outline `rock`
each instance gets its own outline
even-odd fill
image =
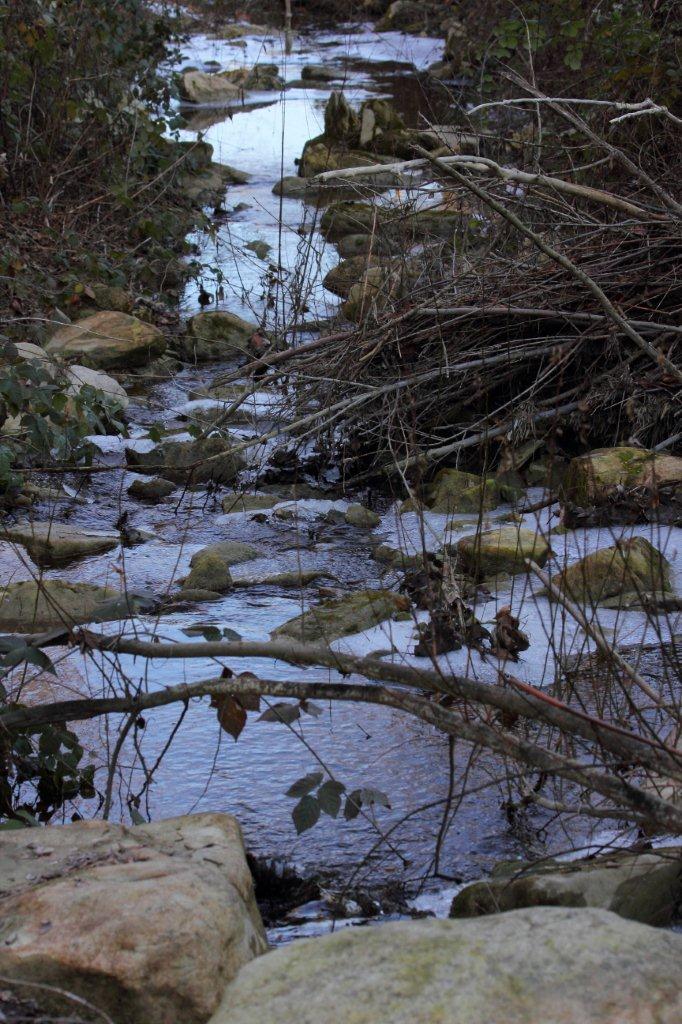
[[[213,543],[193,555],[190,561],[190,567],[194,567],[200,560],[208,556],[217,557],[228,567],[243,562],[263,557],[263,552],[249,544],[230,540]]]
[[[564,863],[549,861],[538,864],[506,863],[494,872],[492,878],[467,886],[454,897],[449,917],[473,917],[535,906],[587,907],[612,911],[623,917],[653,926],[668,926],[682,899],[682,853],[677,847],[638,854],[621,851],[589,860]]]
[[[360,504],[350,504],[345,513],[345,521],[350,525],[364,529],[372,529],[380,525],[381,521],[381,517],[376,513]]]
[[[233,581],[234,586],[244,588],[256,586],[277,586],[285,589],[306,587],[327,574],[319,570],[295,570],[295,571],[279,573],[255,579],[237,579]]]
[[[446,467],[438,473],[428,489],[427,498],[427,505],[430,511],[446,514],[467,512],[488,511],[498,506],[502,500],[497,482],[492,478],[483,478],[478,475]]]
[[[226,188],[230,184],[235,183],[235,177],[242,174],[229,166],[218,163],[211,163],[207,168],[183,175],[180,180],[180,184],[185,194],[195,205],[206,206],[221,207]]]
[[[221,103],[239,99],[242,94],[242,89],[223,74],[209,74],[196,70],[182,72],[179,78],[178,85],[180,96],[183,101],[196,104]]]
[[[268,243],[262,240],[255,239],[245,244],[244,248],[253,252],[259,260],[266,261],[273,247]]]
[[[384,543],[375,546],[372,550],[372,557],[376,560],[393,568],[404,570],[416,568],[422,568],[424,564],[424,556],[421,552],[413,554]]]
[[[590,505],[607,503],[620,489],[644,488],[656,497],[662,489],[682,483],[682,457],[630,447],[617,447],[609,449],[599,449],[571,460],[562,487],[565,498],[574,504],[583,507]]]
[[[257,64],[250,68],[241,68],[220,73],[220,77],[226,79],[233,84],[239,87],[240,91],[249,90],[263,90],[270,91],[284,88],[284,81],[279,75],[278,65],[273,64]]]
[[[220,359],[229,359],[249,351],[251,339],[258,331],[258,325],[244,320],[235,314],[224,311],[211,311],[197,314],[188,321],[187,334],[181,339],[179,348],[181,356],[186,359],[199,362]]]
[[[350,106],[343,91],[333,91],[330,96],[325,107],[324,120],[324,130],[323,134],[326,140],[345,142],[353,139],[358,135],[360,124],[358,115]]]
[[[232,587],[232,578],[227,564],[216,552],[204,551],[200,556],[193,559],[190,573],[182,583],[185,590],[204,590],[219,593],[228,592]]]
[[[163,354],[167,345],[160,329],[127,314],[115,311],[103,311],[75,323],[61,327],[52,336],[45,347],[48,353],[66,359],[74,359],[86,366],[98,369],[128,369],[132,366],[144,365],[154,358]]]
[[[102,392],[105,397],[115,403],[120,410],[128,407],[129,401],[126,391],[119,382],[109,375],[99,370],[95,370],[85,366],[72,365],[66,371],[66,378],[71,382],[66,394],[74,397],[82,392],[83,387],[90,387],[97,391]]]
[[[126,460],[129,466],[137,472],[149,475],[161,474],[165,479],[178,483],[198,485],[210,482],[224,484],[230,484],[245,466],[245,462],[241,454],[233,452],[234,442],[230,437],[212,436],[207,438],[184,441],[164,441],[149,452],[140,452],[129,448],[125,449]]]
[[[258,494],[245,494],[233,492],[222,499],[222,504],[223,512],[227,514],[254,511],[271,508],[278,503],[281,499],[274,495]]]
[[[365,590],[356,592],[337,600],[331,600],[312,607],[301,615],[285,623],[273,631],[272,637],[287,636],[300,641],[308,642],[323,641],[329,642],[344,636],[364,631],[399,613],[409,612],[409,601],[405,598],[386,590]]]
[[[320,194],[320,189],[316,187],[314,183],[308,180],[307,178],[294,175],[282,177],[274,186],[272,190],[274,195],[281,196],[285,198],[293,198],[311,202],[317,199]]]
[[[361,233],[347,235],[339,239],[336,244],[339,255],[345,259],[356,257],[377,249],[376,240],[369,234]]]
[[[215,30],[212,34],[213,38],[228,40],[233,40],[240,39],[247,36],[266,36],[271,34],[271,30],[266,26],[256,24],[244,23],[230,23]]]
[[[2,531],[1,537],[23,545],[35,564],[44,567],[63,565],[78,559],[103,553],[117,547],[121,541],[118,533],[108,533],[83,527],[61,524],[51,521],[32,521],[17,524]]]
[[[325,288],[341,298],[347,298],[353,285],[364,277],[369,267],[379,265],[377,257],[370,255],[359,255],[344,260],[326,274],[322,283]]]
[[[513,526],[503,526],[461,538],[455,545],[453,549],[458,558],[461,568],[475,579],[484,580],[505,572],[511,575],[528,571],[525,563],[525,559],[532,559],[541,567],[546,563],[550,550],[544,538],[534,531]]]
[[[389,923],[376,928],[350,928],[310,941],[293,942],[245,966],[228,990],[210,1024],[279,1024],[295,1020],[301,1024],[418,1024],[636,1024],[677,1024],[682,1014],[682,989],[679,984],[682,937],[597,910],[542,907],[465,921],[430,920]]]
[[[370,203],[357,201],[341,201],[329,205],[320,219],[320,231],[327,241],[336,242],[348,235],[380,233],[388,238],[410,245],[426,238],[439,239],[452,242],[456,231],[461,225],[460,213],[444,210],[425,210],[414,213],[397,207],[375,206]]]
[[[125,598],[117,591],[92,584],[79,582],[75,583],[54,579],[45,579],[38,581],[11,583],[0,590],[0,630],[30,632],[36,632],[81,624],[93,621],[108,621],[126,617]]]
[[[341,312],[346,319],[353,322],[360,322],[367,317],[383,311],[392,303],[409,296],[419,272],[419,268],[414,260],[406,262],[402,257],[393,260],[374,261],[374,265],[368,267],[358,282],[351,285],[347,298],[341,308]]]
[[[128,488],[127,493],[132,497],[154,502],[160,501],[164,498],[170,496],[176,489],[176,484],[160,477],[155,477],[150,480],[144,480],[138,479],[134,480]]]
[[[403,132],[405,127],[403,120],[389,101],[380,99],[369,99],[362,104],[360,110],[360,125],[359,144],[361,148],[376,149],[378,138],[386,133]]]
[[[219,592],[198,588],[182,587],[176,593],[167,597],[166,603],[170,605],[185,604],[191,604],[204,602],[221,600],[224,595]]]
[[[396,31],[417,33],[425,31],[428,27],[428,16],[434,14],[435,5],[424,0],[395,0],[389,6],[384,15],[376,24],[375,29],[378,32]]]
[[[377,161],[375,157],[362,151],[350,149],[338,144],[325,136],[321,136],[306,142],[299,163],[299,174],[304,178],[309,178],[323,172],[361,166],[373,166]]]
[[[588,555],[572,565],[566,567],[555,582],[570,599],[579,603],[603,604],[614,598],[616,606],[622,601],[632,607],[632,599],[640,602],[645,595],[672,593],[671,568],[666,558],[643,537],[634,537]]]
[[[469,62],[469,40],[466,28],[458,19],[451,19],[449,23],[446,38],[444,57],[449,64],[452,74],[460,74]]]
[[[134,298],[128,291],[123,288],[99,282],[94,282],[87,285],[85,296],[99,309],[103,311],[110,310],[131,314],[134,306]]]
[[[384,217],[381,210],[369,203],[352,201],[343,201],[330,205],[324,212],[320,221],[320,231],[327,241],[336,242],[348,235],[371,234]]]
[[[96,821],[5,832],[0,847],[0,889],[4,895],[0,925],[0,972],[18,980],[60,988],[83,997],[117,1020],[135,1024],[201,1024],[217,1008],[226,985],[244,965],[267,948],[238,822],[227,814],[205,813],[130,827]],[[46,1009],[73,1009],[73,1003],[56,1004],[49,990],[30,987],[31,998],[47,1004]]]
[[[343,77],[344,73],[341,69],[337,69],[324,65],[315,64],[311,65],[303,65],[301,72],[301,78],[307,82],[330,82],[336,79]]]

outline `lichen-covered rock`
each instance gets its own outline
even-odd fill
[[[81,301],[89,302],[101,310],[111,310],[131,314],[133,309],[134,299],[130,292],[123,288],[101,282],[94,282],[87,285],[85,291],[81,295]]]
[[[572,565],[567,566],[555,582],[568,597],[580,603],[604,604],[612,599],[632,604],[631,598],[641,599],[651,594],[672,593],[671,568],[666,558],[645,538],[635,537],[628,540],[619,541],[616,545],[591,553]]]
[[[477,475],[452,468],[446,468],[439,471],[428,489],[426,504],[430,511],[445,514],[465,512],[488,511],[498,506],[503,500],[498,483],[492,478],[483,478]]]
[[[491,878],[468,885],[455,896],[450,910],[450,917],[474,917],[535,906],[590,907],[611,911],[629,919],[653,926],[665,926],[670,923],[682,899],[682,853],[677,847],[638,854],[621,851],[585,861],[557,862],[542,862],[536,865],[511,862],[499,866]]]
[[[161,474],[164,478],[174,482],[195,485],[211,482],[226,484],[232,483],[245,464],[243,457],[233,451],[234,443],[229,437],[211,436],[207,438],[184,441],[164,441],[149,452],[140,452],[127,447],[125,452],[128,465],[137,472],[150,475]]]
[[[677,1024],[682,1016],[682,988],[679,983],[682,937],[598,910],[541,907],[467,921],[418,921],[390,923],[376,928],[346,928],[331,936],[290,943],[244,967],[209,1024],[337,1024],[342,1021],[354,1024],[588,1024]]]
[[[194,361],[207,361],[217,359],[229,359],[249,351],[250,341],[258,330],[257,323],[247,321],[235,314],[224,311],[217,310],[197,314],[188,321],[186,334],[180,341],[180,353],[182,357]]]
[[[128,488],[128,494],[132,497],[154,502],[158,502],[171,495],[176,490],[177,485],[171,481],[159,477],[155,477],[150,480],[144,480],[138,479],[134,480]]]
[[[360,504],[350,504],[346,510],[344,518],[347,524],[363,529],[372,529],[380,525],[381,518],[378,514]]]
[[[304,642],[330,641],[368,629],[400,613],[405,614],[409,609],[409,601],[405,598],[386,590],[366,590],[353,593],[339,599],[327,601],[312,607],[301,615],[285,623],[273,631],[273,636],[288,636]]]
[[[618,489],[644,488],[657,495],[662,488],[682,483],[682,457],[630,447],[617,447],[608,449],[599,449],[571,460],[562,487],[565,498],[573,504],[583,507],[608,501]]]
[[[227,563],[216,552],[205,551],[194,558],[190,573],[183,582],[183,587],[187,590],[205,590],[217,593],[223,593],[229,591],[232,587],[232,578]]]
[[[454,551],[463,570],[475,579],[483,580],[492,578],[502,573],[516,574],[528,571],[526,564],[527,559],[533,560],[541,567],[546,563],[550,549],[545,539],[539,533],[511,525],[492,529],[461,538],[454,546]]]
[[[132,607],[133,602],[127,602],[126,598],[113,589],[82,582],[73,583],[56,579],[41,579],[43,580],[12,583],[0,589],[0,630],[28,632],[36,632],[81,624],[93,621],[108,621],[126,617],[128,604]]]
[[[23,523],[18,523],[0,532],[0,538],[23,545],[29,555],[36,565],[43,567],[57,566],[67,564],[72,561],[110,551],[121,543],[119,534],[50,521],[28,521]]]
[[[103,311],[71,324],[59,328],[47,342],[46,351],[53,355],[78,362],[95,369],[126,369],[147,364],[151,360],[163,354],[166,344],[163,334],[158,328],[127,314],[115,311]]]
[[[195,104],[203,104],[224,103],[240,99],[243,90],[236,84],[222,74],[210,74],[197,70],[188,70],[180,75],[178,81],[178,90],[183,101]]]
[[[341,298],[347,298],[353,285],[363,278],[368,268],[379,264],[377,257],[370,255],[359,255],[344,260],[327,273],[322,282],[325,288]]]
[[[201,560],[209,556],[219,558],[226,566],[230,566],[262,557],[263,551],[253,546],[242,542],[229,540],[214,543],[202,549],[193,555],[190,561],[191,569]]]
[[[48,1010],[74,1012],[74,1003],[57,999],[55,988],[77,994],[107,1013],[107,1019],[135,1024],[203,1024],[216,1008],[226,987],[241,967],[268,948],[237,821],[227,814],[205,813],[130,827],[96,821],[5,832],[0,847],[0,886],[3,896],[0,918],[0,974],[31,983],[30,996]]]

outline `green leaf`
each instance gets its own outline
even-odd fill
[[[319,785],[323,778],[323,772],[314,772],[300,778],[286,791],[286,795],[293,798],[301,797],[309,793]]]
[[[281,702],[272,706],[260,715],[258,721],[271,722],[280,722],[286,724],[290,724],[294,721],[300,718],[300,709],[298,705]]]
[[[359,815],[362,803],[360,790],[355,790],[346,797],[344,809],[344,817],[347,821],[352,820]]]
[[[341,797],[345,789],[345,785],[337,780],[327,780],[318,790],[317,797],[321,810],[326,814],[333,818],[337,817],[341,807]]]
[[[292,812],[292,817],[296,830],[299,835],[311,828],[316,824],[320,816],[320,806],[316,798],[310,795],[305,795],[294,808]]]

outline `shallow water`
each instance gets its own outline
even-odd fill
[[[336,705],[292,728],[250,720],[237,743],[219,729],[206,701],[190,705],[168,750],[164,749],[181,712],[175,707],[151,712],[139,739],[147,766],[166,750],[142,809],[155,818],[207,809],[234,812],[254,853],[295,863],[303,872],[334,871],[347,882],[406,880],[413,893],[430,869],[448,787],[448,746],[444,738],[394,712],[370,706]],[[318,582],[344,588],[373,587],[396,579],[369,556],[368,533],[325,519],[331,507],[344,510],[346,502],[297,501],[294,521],[221,512],[220,496],[197,491],[152,507],[130,500],[125,491],[136,475],[122,468],[124,446],[149,451],[148,427],[158,422],[187,439],[185,417],[207,403],[189,399],[224,367],[211,364],[186,370],[130,405],[131,439],[96,438],[101,463],[111,467],[78,487],[78,499],[57,508],[57,518],[89,526],[112,527],[124,509],[131,525],[152,533],[150,541],[44,574],[92,582],[147,593],[171,592],[188,570],[190,556],[206,543],[229,538],[255,544],[263,557],[233,568],[234,578],[253,580],[291,569],[320,569],[329,577]],[[291,174],[306,140],[319,133],[328,89],[294,89],[256,96],[257,103],[244,109],[193,113],[215,150],[215,158],[253,174],[248,185],[229,187],[225,209],[246,208],[219,221],[215,237],[196,237],[206,269],[204,285],[215,287],[219,271],[224,294],[217,306],[270,323],[289,314],[295,270],[309,241],[297,232],[304,212],[299,200],[278,200],[271,187],[282,175]],[[298,79],[303,63],[335,63],[344,70],[346,95],[356,104],[369,95],[397,95],[412,118],[420,106],[405,84],[411,70],[438,58],[442,42],[390,33],[379,36],[367,29],[359,33],[319,33],[301,38],[288,58],[279,37],[247,39],[244,49],[199,35],[186,47],[182,65],[216,61],[225,68],[261,61],[278,62],[287,81]],[[441,850],[440,871],[454,880],[477,878],[496,860],[525,854],[537,839],[511,833],[501,809],[503,768],[486,754],[479,754],[466,774],[469,754],[455,745],[455,790],[467,789]],[[294,593],[256,582],[217,601],[167,615],[104,625],[107,633],[188,640],[185,631],[199,622],[233,630],[246,639],[266,639],[273,629],[318,600],[317,584]],[[545,687],[555,681],[558,650],[565,659],[593,649],[559,607],[536,595],[540,584],[520,576],[475,606],[478,617],[489,622],[498,608],[510,604],[532,642],[513,670],[518,677]],[[386,792],[392,804],[373,820],[323,820],[309,833],[296,837],[286,790],[295,780],[322,765],[350,789],[367,785]],[[444,538],[475,530],[471,517],[398,515],[395,507],[386,510],[375,535],[407,551],[437,548]],[[132,686],[155,687],[216,676],[220,669],[209,660],[143,662],[123,656],[116,666]],[[61,665],[59,682],[42,679],[28,685],[31,693],[108,692],[112,660],[103,656],[85,659],[76,651]],[[408,664],[426,664],[412,655],[416,621],[387,623],[334,645],[353,652],[379,651]],[[328,315],[338,302],[322,288],[321,277],[339,258],[315,233],[305,280],[307,316]],[[551,571],[615,540],[612,531],[594,529],[551,536]],[[599,610],[599,622],[619,643],[640,644],[658,639],[643,613]],[[273,679],[336,680],[337,673],[257,659],[224,663]],[[635,527],[617,533],[646,535],[673,562],[677,589],[682,589],[682,530]],[[440,659],[452,670],[495,681],[499,663],[464,650]],[[22,551],[0,544],[0,567],[6,581],[30,578],[36,571]],[[140,762],[130,745],[122,758],[123,779],[116,812],[128,820],[124,794],[143,785]],[[234,429],[243,436],[266,428],[274,413],[272,396],[250,399],[247,421]],[[417,909],[445,910],[454,891],[450,880],[429,881],[430,895],[415,896]],[[110,740],[101,725],[89,724],[82,733],[100,761]],[[557,521],[554,507],[526,517],[525,525],[546,534]],[[254,238],[272,245],[268,261],[259,260],[243,246]],[[680,616],[659,619],[660,640],[680,631]],[[564,849],[568,837],[549,832],[544,852]],[[267,453],[252,455],[251,474],[257,480]],[[193,286],[183,300],[188,313],[196,311],[197,293]],[[512,510],[506,506],[488,514],[492,524]],[[271,260],[275,280],[264,281]],[[197,138],[197,132],[188,127],[182,137]],[[317,927],[313,920],[295,933]]]

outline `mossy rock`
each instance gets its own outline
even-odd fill
[[[330,641],[366,630],[400,613],[404,614],[409,611],[409,600],[388,590],[365,590],[350,594],[340,599],[330,600],[312,607],[307,611],[274,630],[273,637],[286,636],[305,642]]]
[[[258,330],[258,325],[243,319],[237,315],[229,312],[216,310],[197,314],[188,321],[186,335],[180,340],[179,351],[183,358],[198,362],[229,359],[249,351],[251,339]]]
[[[285,84],[279,73],[279,67],[275,64],[256,64],[251,68],[242,68],[220,72],[220,77],[226,79],[241,90],[254,91],[270,91],[283,89]]]
[[[498,482],[492,478],[483,478],[475,474],[452,468],[446,468],[439,471],[428,489],[426,503],[430,511],[445,514],[487,511],[497,507],[503,500]]]
[[[423,553],[410,554],[401,549],[383,543],[375,546],[372,550],[372,557],[376,560],[394,569],[399,569],[405,571],[409,569],[422,568],[424,564],[425,557]]]
[[[118,591],[83,582],[71,583],[67,581],[54,579],[13,583],[0,590],[0,630],[18,631],[31,633],[63,627],[67,628],[92,621],[106,621],[124,618],[134,609]]]
[[[301,72],[301,79],[307,84],[322,82],[331,82],[344,76],[343,70],[318,64],[303,65]]]
[[[563,496],[573,504],[582,507],[606,502],[618,487],[627,489],[642,487],[656,493],[663,486],[682,482],[682,458],[664,453],[624,446],[597,450],[571,460],[562,486]]]
[[[377,260],[365,270],[359,281],[351,286],[347,298],[342,307],[343,316],[349,321],[360,322],[371,314],[381,313],[392,304],[400,301],[410,295],[420,271],[417,261],[397,258],[393,260]]]
[[[218,593],[228,592],[232,587],[232,578],[227,564],[217,553],[207,550],[194,559],[190,573],[183,582],[184,590],[205,590]]]
[[[166,346],[165,338],[159,329],[132,316],[118,311],[103,311],[71,324],[59,328],[46,343],[46,353],[96,369],[128,369],[132,367],[143,366],[164,353]]]
[[[320,230],[323,236],[329,241],[334,242],[348,235],[371,234],[376,226],[385,219],[385,215],[381,209],[369,203],[352,201],[343,201],[329,205],[323,214],[320,221]]]
[[[158,502],[171,495],[176,489],[177,485],[170,481],[160,477],[156,477],[150,480],[134,480],[128,488],[128,494],[132,497],[153,502]]]
[[[305,178],[310,178],[322,172],[331,171],[360,166],[372,166],[377,163],[376,157],[371,154],[355,149],[351,149],[323,135],[310,140],[305,145],[299,163],[299,175]]]
[[[322,283],[325,288],[341,298],[347,298],[354,284],[363,278],[368,269],[379,264],[377,257],[370,255],[360,255],[344,260],[326,274]]]
[[[475,579],[483,580],[490,579],[501,573],[515,574],[527,572],[526,559],[534,560],[541,568],[546,563],[550,552],[549,546],[542,536],[528,529],[520,529],[515,526],[503,526],[461,538],[455,545],[453,549],[463,570]]]
[[[630,599],[652,594],[672,594],[671,567],[666,558],[646,538],[634,537],[588,555],[564,569],[556,583],[569,598],[580,603],[598,604],[614,599]],[[630,607],[633,601],[627,600]]]
[[[671,848],[636,854],[624,851],[586,861],[573,861],[569,863],[545,862],[537,865],[518,862],[507,863],[489,879],[469,885],[456,895],[451,906],[450,918],[474,917],[536,906],[591,907],[611,911],[629,919],[655,926],[669,926],[682,897],[682,857],[678,848]]]
[[[221,103],[239,100],[242,94],[242,89],[228,78],[221,74],[208,74],[199,70],[186,70],[178,76],[178,89],[181,99],[185,102],[199,105]]]
[[[381,521],[381,517],[376,513],[362,505],[357,503],[349,505],[345,513],[344,517],[347,524],[363,529],[372,529],[380,525]]]
[[[23,545],[34,563],[41,567],[60,566],[79,559],[108,552],[120,544],[120,536],[116,533],[108,533],[83,527],[47,521],[32,521],[14,525],[1,533],[2,538]]]
[[[222,500],[222,509],[225,514],[240,513],[269,509],[276,505],[281,499],[274,495],[260,494],[246,494],[235,492],[225,496]]]
[[[149,452],[141,452],[127,448],[125,452],[128,465],[137,472],[150,475],[160,474],[172,482],[197,485],[209,482],[227,484],[232,483],[238,474],[246,465],[242,455],[233,451],[234,443],[230,438],[213,436],[189,441],[164,441]]]
[[[209,545],[193,555],[190,561],[190,567],[194,568],[200,561],[208,557],[215,557],[220,559],[225,566],[230,566],[262,557],[264,552],[254,546],[241,542],[228,540],[219,542]]]

